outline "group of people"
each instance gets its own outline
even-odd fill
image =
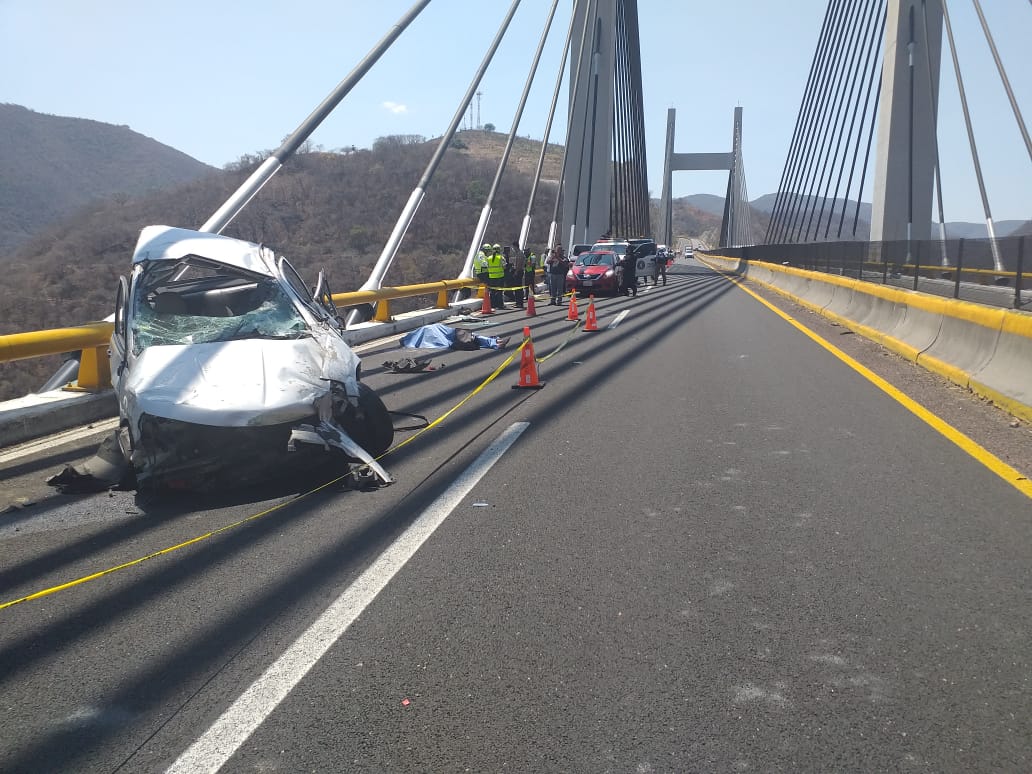
[[[503,247],[499,244],[485,243],[474,258],[473,267],[474,275],[489,287],[490,301],[493,308],[505,309],[506,298],[513,301],[516,308],[524,309],[524,293],[532,294],[534,290],[536,269],[540,268],[538,256],[530,249],[522,249],[516,244]]]
[[[531,249],[522,249],[516,244],[505,246],[485,242],[474,259],[473,268],[475,274],[489,289],[492,308],[505,309],[505,299],[513,300],[516,308],[524,309],[524,296],[533,294],[536,281],[536,270],[543,267],[550,298],[549,305],[561,305],[565,294],[566,280],[572,261],[567,257],[561,243],[550,249],[543,263]],[[638,280],[636,273],[637,254],[631,248],[616,264],[622,268],[622,291],[625,296],[637,296]],[[666,284],[666,257],[657,256],[654,265],[653,282]]]
[[[550,252],[545,262],[545,268],[550,296],[550,305],[562,305],[565,293],[566,278],[571,265],[571,260],[567,258],[561,245],[557,244]],[[638,287],[636,272],[637,257],[633,250],[629,250],[616,264],[622,268],[621,276],[622,280],[621,289],[624,296],[636,296]],[[666,284],[665,265],[663,271],[663,283]],[[654,282],[658,280],[654,276]]]

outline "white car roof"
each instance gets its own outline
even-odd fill
[[[133,264],[145,261],[177,261],[189,255],[197,255],[220,263],[269,276],[276,276],[275,257],[272,251],[258,244],[211,233],[161,225],[146,226],[141,232],[132,259]]]

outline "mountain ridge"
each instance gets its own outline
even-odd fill
[[[0,254],[17,247],[49,225],[96,201],[112,197],[133,197],[194,180],[217,170],[177,150],[122,126],[86,119],[43,114],[19,105],[0,103],[0,135],[6,139],[0,146]]]

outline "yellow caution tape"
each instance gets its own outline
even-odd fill
[[[368,463],[363,463],[347,473],[275,506],[179,543],[109,568],[8,601],[0,603],[1,610],[26,602],[39,599],[137,565],[149,560],[201,542],[265,516],[308,497],[341,481],[356,470],[368,467]],[[411,442],[442,422],[459,408],[480,392],[503,372],[530,341],[529,336],[479,385],[458,403],[418,432],[392,447],[375,459],[378,461]]]

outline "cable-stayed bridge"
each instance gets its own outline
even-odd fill
[[[3,353],[82,350],[81,364],[57,381],[76,381],[96,425],[57,434],[64,402],[51,391],[5,412],[32,442],[0,452],[8,511],[0,517],[0,670],[7,710],[0,769],[13,771],[382,770],[660,771],[843,770],[1023,771],[1032,757],[1028,660],[1032,534],[1026,356],[1029,352],[1023,236],[950,241],[940,231],[937,100],[943,62],[955,59],[944,2],[829,2],[770,222],[763,230],[749,206],[744,162],[751,125],[747,105],[729,115],[726,148],[675,148],[676,113],[645,117],[636,0],[576,2],[562,25],[555,2],[543,10],[541,47],[558,34],[569,55],[554,79],[553,111],[565,114],[564,160],[559,191],[536,186],[527,206],[520,246],[648,235],[671,246],[690,237],[672,232],[671,175],[697,169],[728,170],[727,195],[718,243],[676,259],[662,282],[640,284],[636,297],[593,298],[599,331],[585,331],[585,305],[502,311],[483,318],[476,330],[512,338],[508,350],[434,351],[430,371],[397,375],[380,363],[398,357],[397,333],[425,321],[482,310],[471,268],[493,214],[489,195],[460,275],[409,292],[390,287],[390,264],[423,198],[433,195],[434,158],[417,184],[366,284],[338,295],[366,381],[395,413],[398,446],[383,459],[397,483],[365,492],[314,476],[216,493],[55,495],[41,483],[45,476],[90,454],[116,423],[105,364],[111,323],[3,338]],[[221,232],[428,3],[420,2],[374,46],[364,60],[200,230]],[[454,132],[519,3],[511,3],[455,109]],[[390,301],[406,292],[432,294],[440,308],[414,315],[392,314]],[[529,328],[541,390],[512,389],[529,363],[522,329]],[[871,231],[861,240],[854,205],[873,189]],[[668,122],[664,147],[645,148],[645,120]],[[663,183],[647,180],[647,152],[664,158]],[[1027,138],[1018,99],[1007,119]]]

